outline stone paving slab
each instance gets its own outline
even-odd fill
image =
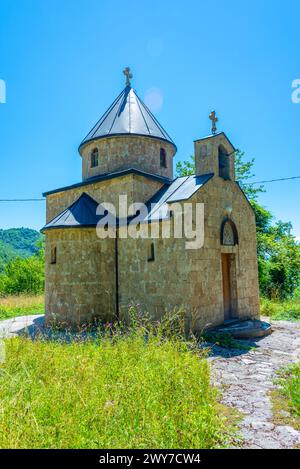
[[[36,332],[44,328],[44,315],[28,315],[26,316],[22,316],[0,321],[0,338],[7,338],[22,334],[28,331],[34,331]]]
[[[277,370],[294,362],[300,361],[300,323],[285,321],[272,321],[273,334],[263,338],[242,343],[255,347],[249,350],[230,350],[216,346],[212,346],[212,352],[209,358],[212,370],[212,383],[221,389],[223,397],[221,402],[237,409],[245,416],[240,425],[240,432],[244,440],[242,448],[292,448],[300,444],[300,432],[287,425],[275,425],[272,420],[272,407],[269,394],[274,387],[273,381]]]

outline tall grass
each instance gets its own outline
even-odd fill
[[[126,332],[120,331],[101,333],[97,339],[67,343],[42,340],[33,341],[20,337],[6,340],[6,360],[0,367],[0,448],[218,448],[225,447],[230,443],[232,431],[225,418],[220,413],[215,390],[211,387],[208,363],[203,355],[175,336],[163,337],[160,333],[146,332],[145,328],[137,326]]]
[[[286,399],[288,405],[293,417],[297,419],[296,422],[297,427],[300,429],[300,362],[283,369],[278,372],[278,378],[275,383],[279,386],[279,392],[282,397]]]
[[[36,296],[28,295],[16,295],[14,296],[0,297],[0,320],[7,319],[14,317],[35,314],[43,314],[44,310],[44,295],[34,295]]]
[[[264,298],[261,299],[261,315],[270,317],[271,319],[278,320],[283,320],[300,321],[300,297],[295,298],[290,300],[282,301],[276,300],[272,300]]]

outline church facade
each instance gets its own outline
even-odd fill
[[[182,309],[192,322],[194,330],[219,325],[230,320],[259,318],[259,299],[255,215],[246,197],[235,179],[234,160],[235,150],[225,133],[216,131],[214,112],[210,117],[213,123],[211,135],[195,140],[195,175],[173,178],[173,158],[177,150],[174,142],[134,91],[130,83],[130,73],[127,67],[125,88],[78,147],[82,161],[82,182],[47,192],[47,220],[43,230],[46,242],[46,323],[58,322],[70,326],[89,324],[99,320],[112,322],[118,318],[126,318],[130,305],[138,305],[139,309],[158,319],[167,311]],[[190,237],[179,222],[178,213],[185,214],[185,207],[189,207],[192,227],[196,227],[198,207],[201,215],[200,243],[191,249],[187,247]],[[127,219],[121,212],[120,199],[132,208]],[[115,208],[115,225],[107,227],[111,215],[109,206]],[[182,236],[178,235],[178,226],[182,228]]]

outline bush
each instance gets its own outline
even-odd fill
[[[0,276],[0,295],[8,295],[24,293],[31,294],[40,294],[44,289],[44,254],[42,248],[38,253],[28,258],[17,258],[9,262],[5,267],[4,272]]]

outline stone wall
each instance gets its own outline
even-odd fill
[[[47,195],[47,211],[46,215],[47,223],[67,208],[85,192],[98,202],[105,202],[114,203],[118,212],[119,199],[119,195],[123,194],[127,194],[128,205],[138,201],[144,203],[162,187],[162,183],[154,179],[147,178],[136,174],[129,174],[127,175],[98,182]]]
[[[204,203],[205,223],[205,239],[203,248],[196,250],[185,250],[185,239],[120,239],[119,244],[119,265],[120,269],[119,284],[121,314],[125,315],[130,303],[139,304],[141,309],[150,313],[158,319],[164,311],[182,307],[193,320],[195,326],[198,330],[211,325],[222,324],[224,320],[221,252],[232,254],[231,259],[235,262],[236,302],[237,314],[240,319],[259,317],[259,300],[255,218],[251,207],[239,188],[235,183],[214,177],[188,201]],[[239,244],[235,246],[220,246],[220,228],[225,215],[224,207],[229,204],[233,205],[232,218],[238,230]],[[155,261],[148,262],[149,243],[153,242],[155,247]]]
[[[82,164],[82,176],[83,180],[99,175],[131,168],[139,169],[143,171],[173,179],[173,157],[175,153],[175,147],[169,143],[162,140],[149,137],[135,136],[119,136],[104,138],[90,142],[81,148]],[[91,152],[97,147],[99,154],[99,165],[93,168],[91,166]],[[160,166],[160,148],[166,149],[166,168]]]
[[[45,273],[46,277],[45,304],[46,323],[56,322],[73,326],[92,323],[95,318],[104,321],[111,321],[115,314],[116,308],[115,300],[116,296],[115,289],[115,240],[111,239],[99,240],[94,229],[56,229],[46,231]],[[56,263],[51,265],[51,250],[56,247]]]
[[[248,202],[236,183],[214,176],[187,202],[204,203],[205,235],[203,248],[195,250],[187,250],[185,246],[186,239],[134,239],[118,239],[119,287],[119,296],[121,317],[126,317],[129,305],[133,303],[158,318],[166,311],[183,308],[191,319],[196,329],[223,323],[224,317],[221,260],[221,253],[229,253],[234,264],[236,291],[235,303],[239,319],[259,317],[259,298],[256,247],[256,231],[254,214]],[[115,277],[115,239],[99,240],[94,229],[65,229],[46,231],[46,318],[48,322],[53,314],[61,321],[66,321],[70,324],[88,322],[97,317],[105,321],[114,319],[116,298]],[[232,205],[232,219],[237,227],[239,242],[237,246],[220,246],[220,230],[227,205]],[[135,201],[139,192],[143,192],[144,185],[134,183],[135,178],[130,176],[132,189],[131,196]],[[49,208],[54,211],[63,209],[58,204],[69,204],[65,198],[68,191]],[[118,178],[115,186],[110,186],[112,200],[122,191],[122,187]],[[57,247],[57,264],[51,265],[51,251],[53,247]],[[155,261],[149,261],[149,247],[154,242]],[[128,193],[128,181],[124,187]],[[91,196],[98,199],[92,191]],[[51,202],[53,196],[48,196]],[[166,221],[164,227],[170,222]]]
[[[234,148],[227,138],[223,132],[214,136],[211,136],[194,141],[195,151],[195,155],[196,175],[202,175],[212,173],[218,176],[219,172],[219,165],[218,150],[220,145],[224,147],[228,155],[229,176],[231,180],[235,181],[235,161]]]

